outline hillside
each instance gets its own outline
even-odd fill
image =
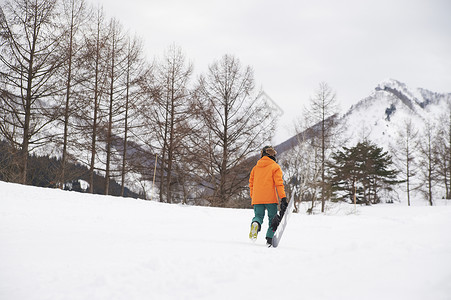
[[[253,211],[245,209],[226,209],[172,205],[140,200],[86,194],[0,182],[1,197],[0,204],[0,299],[59,299],[326,299],[436,299],[448,299],[451,294],[451,234],[451,206],[424,207],[408,207],[401,205],[381,205],[370,207],[336,206],[334,215],[313,215],[293,214],[279,248],[265,248],[262,234],[254,244],[249,241],[247,235]]]

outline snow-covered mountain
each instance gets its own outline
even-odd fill
[[[388,79],[383,81],[375,87],[373,92],[368,96],[349,108],[349,110],[342,116],[334,115],[333,118],[339,118],[340,123],[344,125],[345,131],[342,136],[346,141],[346,146],[353,146],[359,141],[366,139],[370,140],[388,151],[390,142],[397,136],[405,121],[411,119],[417,130],[421,130],[427,122],[439,122],[441,116],[449,112],[451,105],[451,93],[436,93],[423,88],[412,89],[402,82],[392,79]],[[297,144],[298,136],[294,136],[275,147],[280,154],[290,149]]]
[[[384,81],[377,85],[371,95],[363,99],[349,109],[347,113],[342,116],[341,121],[346,124],[346,136],[349,137],[349,145],[355,145],[359,140],[368,139],[383,147],[388,150],[389,143],[397,136],[400,129],[405,121],[410,119],[416,128],[421,130],[426,122],[437,122],[439,117],[448,111],[451,100],[451,93],[442,94],[433,92],[426,89],[420,88],[412,89],[405,84],[396,80],[390,79]]]
[[[412,131],[417,133],[417,137],[409,146],[411,151],[418,151],[418,147],[414,146],[416,142],[425,140],[424,131],[427,123],[431,124],[433,137],[439,134],[439,130],[444,121],[448,121],[451,108],[451,93],[437,93],[421,88],[412,89],[405,84],[396,80],[390,79],[379,83],[370,95],[351,107],[342,117],[337,114],[331,117],[327,121],[332,121],[339,124],[340,136],[335,140],[337,148],[354,146],[359,142],[368,140],[387,151],[392,156],[395,168],[404,170],[402,150],[407,121],[413,126]],[[306,137],[318,135],[320,127],[318,123],[275,147],[277,151],[288,160],[299,141]],[[425,170],[420,170],[421,157],[418,152],[413,155],[417,158],[409,167],[415,170],[416,177],[410,179],[410,189],[415,191],[412,195],[419,204],[425,197],[423,187]],[[397,185],[390,200],[406,201],[406,185]],[[440,199],[446,195],[445,188],[440,184],[436,184],[432,189],[433,199]],[[405,179],[401,173],[399,180]]]

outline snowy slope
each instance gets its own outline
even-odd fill
[[[431,207],[407,207],[399,205],[379,205],[371,208],[359,207],[352,215],[353,206],[341,206],[336,215],[293,215],[278,249],[269,249],[264,246],[264,236],[260,235],[255,245],[249,241],[247,235],[253,212],[249,210],[192,207],[39,188],[0,182],[0,299],[231,299],[451,299],[451,206]]]

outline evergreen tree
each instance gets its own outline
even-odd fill
[[[338,151],[332,155],[332,162],[330,165],[331,173],[330,178],[336,198],[334,199],[353,202],[355,195],[357,203],[372,204],[380,203],[380,191],[384,190],[389,191],[393,191],[393,185],[400,183],[396,179],[398,171],[391,169],[392,164],[392,159],[388,152],[384,152],[383,148],[377,146],[368,141],[364,141],[351,148],[344,147],[342,151]]]

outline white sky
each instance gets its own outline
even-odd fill
[[[124,27],[142,38],[149,60],[162,55],[169,46],[174,43],[182,48],[189,60],[193,62],[196,74],[206,71],[208,65],[226,54],[232,54],[239,58],[242,64],[253,66],[257,86],[262,88],[284,111],[274,142],[280,143],[294,133],[288,129],[301,114],[303,108],[322,80],[326,82],[335,90],[342,110],[346,110],[353,104],[370,94],[376,85],[384,79],[393,78],[405,83],[412,88],[421,87],[437,92],[451,92],[451,0],[343,0],[283,0],[279,1],[253,0],[89,0],[93,4],[100,3],[104,7],[107,17],[115,17],[120,20]]]

